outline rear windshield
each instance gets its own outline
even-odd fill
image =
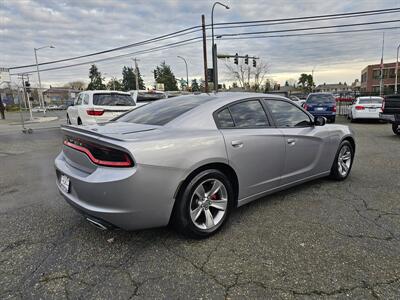
[[[111,93],[101,93],[97,94],[93,94],[93,103],[94,105],[105,106],[135,106],[135,103],[133,99],[130,95],[125,94]]]
[[[359,99],[359,104],[380,104],[382,103],[382,99],[380,98],[369,98],[367,99]]]
[[[329,103],[333,103],[335,102],[335,98],[331,95],[327,94],[316,94],[312,95],[309,95],[306,102],[309,103],[324,103],[328,104]]]
[[[114,120],[121,122],[126,122],[142,124],[155,125],[164,125],[178,117],[183,114],[205,102],[213,99],[213,97],[205,96],[184,96],[171,99],[159,100],[139,107],[120,117]]]
[[[166,98],[165,96],[166,95],[162,93],[144,92],[139,92],[137,96],[137,100],[138,102],[143,101],[151,101],[158,100]]]

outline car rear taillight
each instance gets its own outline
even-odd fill
[[[336,112],[336,105],[334,105],[332,109],[333,112]]]
[[[92,109],[87,109],[87,111],[86,111],[88,115],[93,116],[100,116],[104,114],[104,109],[98,109],[90,108]]]
[[[358,105],[354,107],[356,108],[354,109],[359,110],[363,110],[366,108],[364,106]]]
[[[308,107],[306,103],[304,103],[303,108],[306,110],[308,110]]]
[[[114,167],[131,167],[134,165],[133,161],[129,155],[123,151],[116,149],[107,147],[89,142],[80,139],[69,137],[64,138],[64,145],[71,148],[86,154],[91,161],[95,164],[103,166]]]
[[[385,107],[385,101],[383,98],[381,110],[383,111]]]

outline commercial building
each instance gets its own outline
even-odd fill
[[[365,93],[378,94],[380,91],[380,78],[381,66],[379,63],[374,65],[369,65],[361,71],[361,93]],[[396,62],[388,63],[383,64],[383,78],[384,94],[390,94],[394,92],[395,82],[395,72]],[[398,90],[399,88],[399,82],[398,84]]]
[[[44,91],[43,94],[44,100],[46,104],[64,104],[69,101],[73,101],[80,91],[81,90],[76,90],[67,88],[59,87],[50,87],[50,88]]]

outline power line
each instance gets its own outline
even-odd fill
[[[244,32],[240,33],[232,33],[218,34],[217,37],[232,36],[252,35],[263,34],[273,33],[288,32],[302,31],[315,30],[325,29],[338,28],[348,27],[359,26],[372,25],[379,24],[383,24],[396,22],[400,22],[400,20],[389,20],[387,21],[366,22],[362,23],[345,24],[335,25],[324,26],[312,27],[303,28],[289,29],[278,30],[268,31]]]
[[[293,37],[309,36],[318,35],[339,34],[346,33],[363,32],[378,31],[382,31],[400,29],[400,27],[382,27],[378,28],[358,29],[349,30],[335,31],[326,32],[304,33],[291,34],[279,35],[254,36],[244,37],[230,37],[221,39],[222,41],[227,40],[240,40],[251,39],[268,38],[272,38]]]
[[[53,61],[45,62],[38,64],[41,66],[45,65],[52,64],[94,56],[108,53],[125,49],[144,45],[152,43],[193,33],[201,30],[201,26],[199,24],[198,26],[194,26],[170,33],[153,38],[149,39],[143,41],[122,46],[110,49],[87,54]],[[307,19],[311,20],[321,18],[357,15],[361,16],[366,14],[379,13],[387,13],[396,11],[400,10],[400,8],[389,8],[391,9],[372,10],[355,12],[324,15],[291,18],[279,19],[266,20],[246,21],[234,22],[218,23],[213,25],[216,26],[239,24],[245,24],[264,23],[282,21],[288,22],[298,20],[298,21]],[[23,68],[34,67],[35,63],[30,65],[27,65],[11,67],[8,69],[19,69]],[[209,24],[205,26],[208,28],[212,25]]]
[[[132,52],[110,57],[89,61],[74,64],[42,69],[41,72],[48,71],[59,70],[67,68],[80,66],[85,65],[112,60],[114,60],[134,55],[146,54],[163,50],[168,50],[174,48],[183,46],[195,43],[200,42],[202,37],[196,37],[188,39],[182,41],[171,43],[148,49]],[[325,32],[307,33],[303,33],[280,35],[257,36],[243,37],[233,37],[223,38],[222,41],[227,40],[251,39],[260,38],[274,38],[306,36],[318,35],[339,34],[345,33],[364,32],[383,30],[389,30],[400,29],[400,27],[383,27],[379,28],[357,29],[349,30],[335,31]],[[23,73],[35,73],[35,70],[31,70]],[[10,75],[17,75],[21,73],[15,73]]]
[[[363,11],[344,13],[329,14],[312,16],[304,17],[284,18],[278,19],[268,19],[262,20],[246,21],[224,22],[218,23],[214,23],[214,26],[221,25],[227,25],[242,24],[263,23],[268,22],[289,21],[301,20],[306,19],[310,19],[327,17],[346,16],[346,15],[365,14],[379,12],[391,12],[400,10],[400,8],[386,8],[388,9],[373,10]],[[209,26],[211,25],[206,25]]]
[[[220,29],[241,28],[245,27],[266,26],[270,26],[288,24],[298,23],[313,22],[319,21],[334,20],[351,18],[360,17],[364,17],[368,16],[385,14],[392,13],[399,13],[400,9],[399,9],[395,11],[384,12],[380,12],[370,13],[358,15],[348,15],[342,16],[326,17],[314,18],[310,19],[292,20],[272,23],[268,23],[261,21],[260,20],[261,24],[250,24],[230,25],[227,26],[225,25],[222,26],[225,23],[214,24],[214,27],[217,26],[215,29]],[[219,27],[216,25],[221,25]]]
[[[137,46],[140,46],[155,42],[161,41],[169,38],[173,38],[184,35],[192,33],[201,30],[200,26],[194,26],[181,30],[177,31],[150,39],[139,42],[126,45],[115,48],[110,49],[97,52],[84,55],[77,56],[69,58],[52,61],[37,64],[40,66],[57,63],[84,58],[97,55],[104,54],[129,48]],[[36,64],[32,64],[30,65],[26,65],[20,66],[10,67],[11,70],[16,69],[26,68],[36,66]]]

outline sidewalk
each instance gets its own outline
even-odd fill
[[[56,128],[61,126],[59,125],[66,124],[65,111],[47,111],[45,117],[42,112],[33,113],[33,120],[31,120],[28,112],[22,112],[25,128],[30,128],[34,130],[43,129]],[[21,116],[19,112],[6,112],[6,120],[0,120],[0,133],[14,133],[22,132],[23,129],[21,121]]]

